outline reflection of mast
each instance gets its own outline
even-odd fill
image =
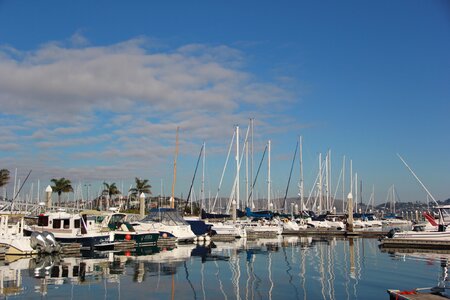
[[[206,299],[204,284],[204,265],[206,264],[202,263],[201,266],[201,285],[202,289],[203,299]]]
[[[272,278],[271,266],[272,260],[271,258],[272,254],[273,253],[269,252],[268,257],[269,258],[268,265],[269,278],[270,284],[269,295],[269,299],[272,299],[272,293],[274,286],[274,284]]]
[[[286,251],[286,247],[284,246],[282,247],[286,264],[287,268],[286,272],[289,278],[289,284],[294,288],[295,294],[295,299],[299,299],[299,295],[297,287],[293,283],[293,277],[291,273],[290,275],[290,270],[291,272],[292,268],[287,258]]]
[[[221,280],[219,274],[220,276],[220,272],[219,265],[217,263],[217,261],[214,262],[217,268],[216,276],[219,282],[219,287],[223,295],[225,300],[227,300],[227,296],[223,288],[223,284]]]
[[[319,250],[320,248],[319,260],[320,258],[319,268],[320,276],[320,280],[322,288],[321,290],[323,299],[326,299],[325,290],[325,279],[324,262],[323,249],[323,245],[318,245]]]
[[[301,279],[301,281],[303,292],[303,299],[305,300],[307,299],[306,286],[306,256],[308,252],[308,250],[307,248],[303,249],[300,248],[301,252],[302,250],[303,252],[301,256],[301,264],[300,273],[299,275]]]
[[[329,258],[328,265],[328,271],[329,279],[328,277],[329,293],[329,299],[334,299],[334,258],[333,253],[335,253],[335,251],[332,251],[331,247],[333,246],[334,248],[335,244],[331,242],[328,248],[328,260]],[[332,242],[334,241],[336,240],[332,240]]]
[[[182,262],[184,263],[184,267],[186,275],[186,279],[191,288],[193,292],[194,299],[197,299],[197,297],[195,289],[190,279],[189,278],[189,274],[187,266],[186,261]]]

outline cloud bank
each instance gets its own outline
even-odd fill
[[[258,117],[260,127],[273,128],[270,121],[281,117],[284,110],[293,100],[293,96],[279,85],[262,81],[257,75],[246,69],[246,57],[241,51],[224,45],[216,46],[191,44],[172,49],[157,49],[146,38],[138,38],[107,46],[93,46],[78,32],[71,40],[71,46],[58,42],[47,43],[32,51],[24,51],[8,46],[0,47],[0,120],[2,124],[0,131],[0,165],[9,168],[32,166],[39,169],[44,176],[56,177],[71,176],[82,179],[122,178],[145,172],[144,166],[157,165],[172,157],[176,126],[181,127],[181,151],[191,154],[199,150],[201,141],[211,142],[210,149],[214,152],[228,143],[234,124],[246,124],[249,117]],[[283,124],[288,128],[290,123],[284,119]]]

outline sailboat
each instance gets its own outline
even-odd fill
[[[393,184],[388,191],[387,197],[388,201],[386,203],[390,202],[390,213],[383,216],[382,223],[382,224],[387,225],[395,225],[410,224],[411,222],[402,218],[403,217],[397,216],[395,207],[396,199],[398,195]]]

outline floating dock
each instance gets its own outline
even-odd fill
[[[442,250],[450,250],[450,241],[429,240],[407,239],[401,239],[385,238],[381,240],[380,247],[385,248],[398,248],[419,249]]]
[[[217,234],[212,236],[211,237],[211,241],[220,241],[225,242],[234,241],[236,239],[235,235],[221,234]]]
[[[157,245],[160,246],[172,246],[176,244],[177,242],[177,238],[173,237],[159,237],[158,242],[157,240]]]
[[[284,230],[282,235],[299,236],[331,236],[354,237],[371,237],[376,238],[383,237],[387,235],[387,231],[375,230],[357,230],[351,231],[331,229],[311,228],[296,231],[292,230]]]
[[[80,255],[81,251],[81,244],[79,243],[71,243],[69,244],[61,244],[61,255],[65,256],[69,256]]]

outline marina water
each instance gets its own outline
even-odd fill
[[[410,290],[421,287],[445,286],[447,277],[447,254],[384,252],[379,249],[378,239],[354,238],[280,237],[273,239],[261,239],[253,241],[242,239],[231,242],[213,242],[207,245],[179,245],[175,247],[150,247],[131,252],[88,253],[81,257],[56,257],[52,256],[33,258],[7,259],[0,268],[0,298],[17,299],[34,299],[38,297],[49,299],[240,299],[388,299],[386,289]]]

